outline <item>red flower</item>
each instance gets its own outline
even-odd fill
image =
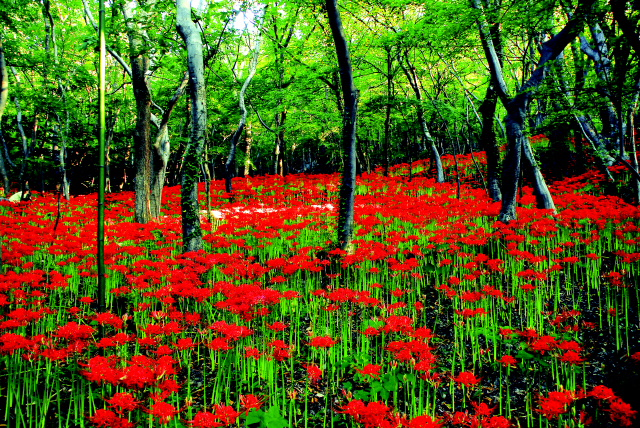
[[[462,384],[468,387],[474,386],[480,382],[480,379],[475,377],[472,372],[461,372],[457,377],[453,378],[454,381],[458,383]]]
[[[158,421],[161,425],[168,424],[178,412],[174,407],[167,403],[162,401],[160,401],[153,404],[150,409],[145,409],[146,413],[147,413],[158,419]]]
[[[245,412],[245,416],[252,409],[259,410],[265,402],[264,398],[259,398],[251,394],[246,395],[240,395],[240,401],[241,407]]]
[[[411,420],[408,425],[408,428],[439,428],[442,426],[442,422],[439,420],[433,420],[430,416],[426,415],[420,415],[422,416],[417,416],[412,419]]]
[[[579,364],[585,361],[577,352],[573,351],[568,351],[564,353],[560,359],[560,361],[567,364],[571,366]]]
[[[311,346],[315,348],[330,348],[336,344],[337,342],[330,337],[328,336],[320,336],[318,337],[311,338],[310,345]]]
[[[367,364],[361,369],[355,368],[356,372],[361,373],[363,380],[365,376],[370,376],[377,379],[379,376],[381,367],[382,366],[378,365]]]
[[[623,426],[631,426],[632,424],[631,419],[635,419],[636,411],[631,409],[631,406],[618,398],[614,398],[610,403],[610,407],[609,411],[611,420],[615,422],[619,422]]]
[[[502,416],[493,416],[490,418],[486,418],[481,421],[481,428],[509,428],[513,426],[513,425],[509,420]]]
[[[94,415],[88,419],[94,425],[100,428],[104,427],[107,428],[131,428],[135,425],[127,420],[127,419],[119,417],[113,412],[108,410],[102,409],[98,409]]]
[[[257,348],[247,347],[245,347],[245,358],[252,358],[257,361],[261,355]]]
[[[499,362],[505,367],[515,366],[517,364],[517,360],[513,357],[509,355],[505,355],[501,357],[501,359],[497,361]]]
[[[616,398],[615,393],[614,395],[613,390],[603,385],[596,385],[587,395],[597,400],[610,400]]]
[[[277,332],[282,331],[288,327],[289,326],[279,321],[277,321],[270,325],[268,324],[267,323],[266,328],[269,329],[269,330]]]
[[[317,382],[322,376],[322,370],[317,366],[313,364],[311,364],[306,366],[304,365],[302,366],[307,368],[308,376],[310,381],[313,382]]]
[[[124,412],[130,412],[136,409],[141,402],[136,401],[131,393],[124,393],[120,392],[115,394],[110,400],[103,400],[110,405],[108,406],[114,409],[119,415],[123,415]]]

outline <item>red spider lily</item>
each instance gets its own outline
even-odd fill
[[[277,321],[271,324],[267,324],[266,327],[267,329],[275,332],[279,332],[285,330],[289,326],[279,321]]]
[[[361,424],[366,428],[370,428],[382,426],[388,426],[389,420],[391,417],[390,410],[388,406],[381,402],[370,402],[366,405],[360,400],[352,400],[340,410],[336,413],[343,413],[352,417],[356,422]]]
[[[307,368],[308,377],[310,381],[315,383],[316,382],[320,380],[322,376],[322,370],[317,366],[313,364],[309,364],[311,365],[301,365],[305,368]]]
[[[315,337],[310,340],[310,346],[316,348],[330,348],[334,346],[337,342],[330,337],[328,336],[317,336],[319,337]]]
[[[125,418],[119,417],[113,412],[108,410],[102,409],[98,409],[93,416],[88,418],[91,423],[95,426],[101,428],[132,428],[136,425],[130,422]]]
[[[640,362],[640,351],[638,352],[636,352],[629,357],[636,363]]]
[[[554,337],[550,336],[542,336],[529,345],[529,349],[533,351],[540,352],[541,355],[544,355],[544,352],[550,351],[557,345]]]
[[[231,349],[233,349],[228,345],[227,341],[221,338],[215,338],[210,341],[210,342],[206,344],[207,348],[208,348],[214,351],[218,352],[222,351],[225,352]]]
[[[497,406],[491,407],[489,407],[486,403],[482,403],[478,404],[472,401],[472,406],[475,412],[476,412],[475,416],[480,416],[487,417],[491,415]]]
[[[257,361],[260,357],[261,353],[259,352],[257,348],[249,347],[245,347],[245,358],[252,358]]]
[[[67,340],[72,340],[85,339],[91,336],[95,331],[94,329],[89,326],[85,325],[79,325],[75,322],[71,321],[73,322],[69,322],[63,326],[59,326],[55,334],[56,337],[63,338]]]
[[[603,400],[608,401],[614,399],[616,397],[612,389],[608,388],[603,385],[596,385],[587,395],[597,400]]]
[[[493,417],[483,419],[480,424],[482,428],[509,428],[515,426],[509,420],[502,416],[491,416]]]
[[[414,417],[410,420],[407,426],[409,428],[439,428],[442,426],[443,422],[440,420],[433,419],[432,416],[424,415]]]
[[[501,359],[497,361],[503,365],[503,367],[511,367],[516,365],[517,364],[517,360],[513,357],[509,355],[505,355],[501,357]]]
[[[175,380],[171,379],[166,379],[158,384],[158,387],[161,391],[166,392],[170,394],[174,393],[178,393],[181,387]]]
[[[107,399],[103,400],[109,405],[109,407],[114,409],[116,413],[122,416],[126,412],[131,412],[137,408],[141,402],[136,401],[131,393],[124,393],[120,392],[115,394],[111,399]]]
[[[192,349],[196,345],[195,344],[191,338],[178,338],[175,343],[173,341],[172,344],[176,349],[181,350]]]
[[[573,351],[566,351],[559,359],[560,361],[567,364],[571,366],[580,364],[581,363],[585,361],[577,352]]]
[[[240,395],[240,404],[246,416],[251,409],[258,410],[261,408],[265,401],[265,399],[261,397],[257,397],[252,394],[246,395]]]
[[[612,421],[620,423],[621,426],[631,426],[632,424],[631,419],[635,419],[637,411],[631,409],[631,406],[618,398],[614,398],[610,403],[609,413]]]
[[[362,334],[366,336],[376,336],[380,334],[381,332],[381,330],[376,329],[372,327],[367,327],[364,331],[360,332]]]
[[[216,417],[213,413],[204,411],[199,411],[194,417],[193,421],[187,421],[187,423],[190,427],[197,428],[212,428],[222,426],[218,421]]]
[[[480,382],[480,378],[476,378],[471,372],[461,372],[455,377],[451,379],[455,382],[459,383],[467,387],[472,387],[476,385]]]
[[[356,372],[361,373],[363,380],[365,376],[370,376],[374,378],[378,379],[379,377],[381,367],[382,366],[378,365],[367,364],[361,369],[355,368]]]
[[[162,425],[168,424],[174,417],[178,412],[173,406],[163,401],[155,402],[149,409],[142,409],[147,413],[158,419],[158,423]]]
[[[553,419],[557,419],[558,416],[567,412],[566,406],[576,400],[585,397],[584,393],[580,390],[575,391],[550,391],[547,397],[540,396],[540,408],[535,411],[540,413],[549,420]]]

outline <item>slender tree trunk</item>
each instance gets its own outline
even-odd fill
[[[258,59],[260,54],[261,39],[259,37],[256,41],[254,51],[249,66],[248,74],[241,88],[239,95],[239,106],[241,115],[239,123],[237,128],[230,140],[230,151],[227,159],[225,163],[225,189],[229,196],[230,200],[232,200],[231,194],[232,192],[231,180],[232,176],[232,166],[235,165],[235,153],[238,142],[242,134],[245,124],[247,116],[247,112],[245,104],[245,93],[256,71]]]
[[[199,172],[199,166],[205,140],[206,125],[207,121],[206,98],[202,49],[202,41],[197,28],[191,19],[191,8],[189,0],[176,0],[177,13],[176,20],[177,29],[187,47],[187,57],[191,103],[191,125],[190,140],[185,150],[184,161],[181,177],[181,198],[183,251],[187,252],[202,250],[202,233],[200,225],[197,186],[197,176]]]
[[[524,132],[526,114],[530,100],[538,87],[544,80],[548,72],[548,62],[555,60],[564,49],[581,31],[586,17],[594,0],[581,0],[576,11],[561,31],[549,40],[542,44],[541,55],[536,68],[515,97],[510,98],[501,67],[492,39],[487,33],[484,18],[481,14],[478,20],[478,24],[480,35],[491,72],[492,79],[496,84],[496,90],[507,111],[506,124],[507,131],[508,151],[503,168],[502,191],[503,195],[502,204],[499,220],[506,223],[517,218],[516,213],[516,199],[522,154],[527,164],[532,168],[537,204],[538,208],[546,209],[556,212],[551,196],[536,163],[530,146]],[[482,12],[479,0],[474,0],[474,7]]]
[[[246,148],[245,152],[244,175],[245,177],[250,175],[251,167],[251,157],[252,135],[252,130],[251,123],[249,120],[246,125],[245,132],[245,136]]]
[[[151,218],[158,218],[162,215],[161,208],[162,195],[170,153],[170,145],[168,131],[168,122],[171,114],[175,106],[186,88],[189,81],[189,77],[188,72],[185,72],[181,81],[174,93],[163,113],[162,119],[158,125],[158,131],[153,146],[151,162],[151,168],[152,174],[150,188],[150,212]]]
[[[143,52],[144,43],[142,37],[145,31],[141,31],[139,23],[133,13],[133,3],[125,3],[122,9],[129,38],[131,77],[134,96],[136,103],[136,111],[137,115],[133,138],[134,142],[135,182],[134,186],[135,192],[135,222],[140,223],[146,223],[151,220],[150,203],[151,169],[152,158],[151,153],[150,125],[151,121],[151,94],[146,79],[146,74],[149,68],[149,59]]]
[[[487,88],[485,99],[479,109],[483,118],[483,122],[481,140],[487,159],[487,185],[489,198],[496,202],[502,199],[499,180],[500,168],[500,153],[493,124],[495,117],[495,113],[497,102],[497,95],[491,82]]]
[[[7,103],[8,95],[8,74],[2,46],[2,42],[0,39],[0,142],[5,148],[6,146],[1,130],[2,116]],[[7,195],[10,190],[9,187],[9,181],[6,169],[3,155],[0,149],[0,173],[3,185],[3,195]],[[1,257],[0,259],[0,271],[1,269]]]
[[[335,45],[338,60],[344,105],[342,138],[344,166],[340,191],[340,198],[338,215],[337,236],[338,244],[341,249],[348,252],[352,252],[353,226],[355,192],[356,162],[355,154],[356,146],[355,132],[356,128],[357,90],[354,85],[350,58],[345,35],[343,30],[339,12],[337,8],[337,0],[326,0],[326,6],[327,14]]]
[[[392,64],[391,47],[385,47],[387,55],[387,98],[384,128],[384,154],[385,158],[384,163],[384,176],[388,178],[390,157],[389,149],[390,143],[390,121],[392,98]]]
[[[419,78],[417,74],[406,56],[404,59],[399,57],[399,63],[415,94],[418,103],[416,108],[417,118],[421,128],[425,141],[429,144],[433,161],[435,165],[436,177],[436,183],[444,183],[444,173],[440,157],[439,152],[426,124],[422,104],[422,97]]]

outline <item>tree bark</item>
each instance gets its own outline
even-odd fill
[[[137,115],[133,138],[134,142],[135,182],[134,186],[135,194],[135,222],[140,223],[146,223],[151,220],[150,199],[151,175],[151,144],[150,135],[151,107],[151,94],[145,77],[149,67],[149,59],[143,51],[143,42],[139,23],[137,23],[132,11],[133,3],[125,3],[122,9],[128,33],[130,51],[131,77],[134,96],[136,103],[136,111]]]
[[[391,47],[385,47],[387,55],[387,72],[386,76],[387,80],[387,97],[385,117],[384,128],[384,176],[388,177],[389,170],[390,154],[390,120],[392,101],[392,89],[393,85],[392,78],[392,64]]]
[[[245,177],[250,175],[251,167],[251,157],[252,135],[252,130],[251,123],[250,121],[246,123],[245,134],[245,141],[246,145],[245,154],[244,173],[243,173]]]
[[[206,98],[202,48],[202,41],[197,28],[191,19],[191,8],[189,0],[176,0],[176,27],[187,48],[187,57],[191,103],[191,126],[190,139],[185,151],[181,175],[181,199],[183,252],[202,250],[202,233],[200,224],[197,188],[197,177],[199,172],[200,160],[204,145],[207,119]]]
[[[426,142],[430,147],[431,153],[435,166],[437,183],[444,183],[444,174],[440,157],[439,152],[427,126],[424,116],[422,102],[422,98],[419,79],[415,70],[407,58],[403,59],[399,57],[399,63],[414,92],[418,102],[416,108],[417,118],[421,128],[422,133]]]
[[[3,113],[7,103],[8,93],[8,74],[2,46],[2,42],[0,39],[0,143],[5,146],[4,140],[1,129],[1,122]],[[0,174],[2,178],[3,186],[3,195],[7,195],[10,190],[9,187],[9,181],[6,169],[3,155],[0,149]]]
[[[326,0],[326,6],[327,14],[335,45],[339,68],[344,108],[342,130],[343,160],[344,166],[340,190],[337,232],[337,239],[339,247],[343,250],[348,252],[352,251],[356,166],[356,159],[355,155],[356,145],[355,133],[356,129],[356,116],[358,92],[354,85],[350,56],[337,5],[337,0]]]
[[[174,93],[163,113],[161,121],[158,125],[158,131],[153,146],[151,162],[151,168],[152,174],[150,186],[150,214],[152,218],[158,218],[162,215],[161,208],[162,195],[170,152],[170,145],[168,131],[168,122],[171,114],[175,106],[182,95],[189,81],[189,73],[185,72],[181,81]]]
[[[534,187],[538,208],[546,209],[556,212],[553,201],[535,160],[524,129],[528,105],[535,91],[545,78],[548,70],[547,63],[555,59],[564,49],[581,31],[587,14],[595,0],[584,0],[579,3],[575,13],[560,32],[542,45],[540,58],[536,68],[515,97],[510,98],[497,54],[491,38],[486,32],[483,17],[479,18],[478,25],[486,56],[490,66],[493,81],[497,83],[497,92],[507,111],[506,124],[507,132],[508,150],[503,169],[503,197],[499,220],[505,223],[517,219],[516,210],[516,198],[521,165],[522,154],[533,173]],[[479,0],[474,0],[474,8],[481,10]]]
[[[249,64],[249,69],[248,74],[241,88],[239,95],[239,106],[241,114],[240,120],[237,128],[230,140],[230,149],[228,157],[225,163],[225,189],[229,196],[230,200],[232,199],[231,195],[232,191],[231,179],[233,173],[232,166],[235,162],[235,153],[238,142],[242,134],[245,124],[247,116],[247,110],[245,104],[245,97],[246,91],[256,71],[260,51],[261,39],[257,38],[253,54]]]
[[[502,200],[499,178],[500,174],[500,153],[494,128],[495,112],[497,104],[497,94],[494,88],[493,82],[490,82],[487,88],[485,98],[479,109],[483,117],[483,122],[481,140],[486,155],[487,163],[487,186],[489,197],[495,202]]]

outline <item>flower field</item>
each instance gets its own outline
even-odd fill
[[[235,203],[229,204],[221,180],[212,185],[215,213],[202,215],[205,252],[182,254],[179,188],[165,188],[163,220],[145,225],[133,223],[133,194],[107,194],[105,259],[108,275],[107,311],[97,311],[95,194],[64,200],[56,229],[57,195],[37,195],[28,203],[1,202],[0,231],[5,268],[0,278],[0,417],[8,427],[311,427],[536,427],[631,426],[636,424],[640,370],[639,292],[640,228],[638,209],[615,197],[599,196],[605,178],[594,171],[550,185],[559,214],[555,218],[536,208],[530,188],[524,186],[517,221],[507,225],[495,221],[501,205],[492,202],[474,178],[475,162],[484,162],[483,153],[457,157],[464,174],[460,200],[454,183],[436,184],[421,173],[428,162],[415,162],[410,180],[407,164],[396,166],[388,179],[377,172],[358,176],[355,209],[355,250],[351,255],[331,248],[337,214],[339,175],[299,175],[234,179]]]

